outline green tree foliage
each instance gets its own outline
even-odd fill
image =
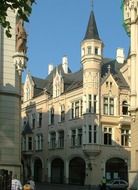
[[[25,21],[28,22],[29,20],[29,16],[32,10],[32,4],[36,1],[34,0],[0,0],[0,23],[5,29],[6,35],[9,37],[11,37],[11,35],[10,31],[11,27],[10,23],[7,19],[7,10],[10,9],[16,11],[17,11],[19,18],[21,18]]]

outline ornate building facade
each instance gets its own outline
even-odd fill
[[[129,174],[130,174],[129,177],[130,186],[138,187],[138,77],[137,73],[138,67],[138,47],[137,43],[138,33],[138,0],[124,0],[123,2],[124,22],[126,30],[126,31],[130,37],[130,54],[129,58],[130,72],[129,79],[130,77],[130,90],[131,88],[130,97],[130,110],[132,122],[131,123],[131,139],[132,144],[131,155],[131,166]]]
[[[47,181],[53,183],[60,183],[90,185],[98,185],[101,181],[102,177],[106,176],[107,180],[118,178],[122,178],[128,181],[128,172],[130,168],[130,153],[131,141],[130,136],[131,132],[130,128],[131,120],[129,113],[130,97],[130,56],[126,60],[122,48],[118,48],[116,54],[116,58],[112,59],[104,57],[103,52],[104,45],[99,35],[93,10],[90,15],[86,32],[81,44],[81,69],[74,73],[70,71],[68,59],[65,55],[62,59],[62,63],[55,67],[49,64],[49,69],[48,76],[44,79],[37,78],[28,73],[23,87],[22,120],[22,159],[24,175],[25,179],[28,175],[33,175],[36,181]]]

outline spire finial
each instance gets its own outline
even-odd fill
[[[109,65],[108,65],[108,72],[109,74],[111,70],[111,66]]]
[[[93,0],[91,0],[91,9],[93,12],[94,6]]]

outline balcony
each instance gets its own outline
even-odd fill
[[[83,148],[82,148],[84,153],[88,156],[92,156],[96,157],[97,156],[101,153],[101,149],[100,145],[96,144],[83,144]]]
[[[123,115],[121,116],[120,117],[120,122],[121,124],[125,124],[130,125],[131,123],[131,117],[127,115]]]

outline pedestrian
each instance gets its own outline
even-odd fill
[[[28,181],[30,185],[32,190],[35,190],[35,183],[32,176],[30,176],[29,181]]]
[[[102,190],[106,190],[106,178],[104,176],[102,179]]]
[[[15,174],[12,179],[11,190],[22,190],[22,185],[19,179],[17,179],[17,175]]]

